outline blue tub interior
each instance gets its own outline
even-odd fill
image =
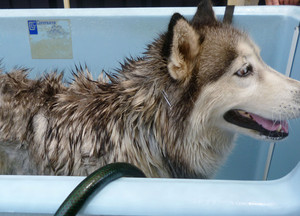
[[[33,68],[30,76],[34,78],[52,70],[64,71],[66,81],[71,78],[71,70],[75,68],[74,65],[86,64],[95,78],[103,70],[114,73],[114,69],[119,67],[119,63],[126,57],[138,57],[145,51],[146,45],[152,42],[158,35],[166,30],[171,15],[175,12],[179,12],[187,18],[191,18],[197,8],[154,8],[136,9],[132,8],[120,9],[58,9],[50,10],[46,9],[30,10],[0,10],[0,59],[2,59],[2,66],[7,71],[17,66]],[[265,62],[285,75],[288,62],[293,58],[290,76],[300,80],[300,54],[299,35],[296,34],[299,29],[300,13],[300,8],[291,6],[275,7],[268,6],[252,7],[236,7],[233,20],[233,25],[248,32],[253,39],[261,47],[261,55]],[[300,139],[298,135],[300,128],[299,120],[292,120],[290,124],[290,134],[287,139],[278,143],[270,143],[243,136],[240,136],[236,143],[236,147],[215,178],[229,181],[220,181],[225,184],[238,185],[245,182],[239,180],[261,180],[265,178],[269,180],[281,178],[293,170],[300,159]],[[66,23],[71,45],[71,53],[64,57],[48,59],[41,59],[37,56],[32,56],[31,37],[28,27],[28,20],[49,21],[54,20]],[[0,176],[0,183],[3,179],[8,189],[21,177],[12,177],[12,183],[6,180],[4,176]],[[224,7],[214,8],[218,19],[222,18],[224,11]],[[38,181],[27,176],[17,183],[26,186],[26,181]],[[70,181],[60,177],[53,177],[49,179],[41,179],[52,182],[57,180]],[[291,56],[290,52],[292,45],[292,41],[296,39],[295,54]],[[79,181],[80,177],[69,177],[72,185]],[[42,213],[52,212],[54,207],[45,207]],[[0,199],[0,214],[5,211],[5,206]],[[215,184],[215,180],[209,180],[205,183],[209,187]],[[18,191],[12,191],[6,193],[18,195]],[[232,187],[232,193],[238,192]],[[300,183],[294,185],[299,189]],[[300,202],[299,196],[295,198]],[[19,208],[17,212],[23,212]],[[15,211],[12,207],[11,212]],[[0,189],[0,198],[2,193]],[[4,186],[0,184],[0,188]]]

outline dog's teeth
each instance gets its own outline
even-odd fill
[[[240,110],[239,109],[238,113],[243,116],[249,118],[251,118],[251,115],[247,112]]]
[[[245,115],[245,112],[240,110],[239,109],[238,113],[243,116]]]
[[[282,129],[282,125],[279,125],[279,126],[276,131],[279,132],[283,132]]]

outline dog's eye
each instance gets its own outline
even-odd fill
[[[245,77],[249,75],[253,72],[253,69],[251,65],[249,65],[247,66],[242,68],[235,73],[235,75],[239,76],[240,77]]]

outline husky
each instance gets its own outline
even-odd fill
[[[5,174],[74,175],[87,175],[96,169],[112,162],[128,162],[138,167],[149,177],[204,178],[211,178],[233,148],[236,134],[241,133],[260,139],[273,140],[281,140],[289,135],[287,120],[300,116],[300,82],[287,77],[267,66],[260,57],[260,50],[246,33],[216,20],[210,1],[201,1],[193,18],[189,21],[177,12],[171,18],[167,30],[149,45],[143,57],[135,59],[126,59],[115,75],[103,74],[95,81],[86,67],[78,67],[74,73],[74,80],[68,85],[62,81],[62,75],[58,73],[51,73],[33,81],[27,77],[28,69],[16,69],[8,73],[2,73],[0,79],[0,137],[3,142],[0,146],[0,173]]]

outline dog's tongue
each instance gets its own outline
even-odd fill
[[[252,113],[251,114],[252,118],[259,124],[266,129],[270,131],[282,131],[286,133],[288,133],[288,125],[287,121],[274,121],[266,119]]]

